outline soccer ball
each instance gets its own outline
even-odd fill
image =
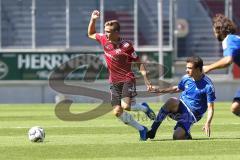
[[[43,142],[45,137],[45,133],[44,129],[38,126],[33,126],[35,127],[30,128],[28,132],[28,137],[31,142]]]

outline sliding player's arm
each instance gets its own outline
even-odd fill
[[[203,126],[203,130],[208,137],[210,137],[211,133],[211,124],[214,113],[214,103],[208,103],[208,110],[207,119],[205,125]]]
[[[206,89],[207,89],[207,94],[208,110],[207,119],[205,125],[203,126],[203,130],[208,137],[210,137],[211,131],[210,127],[211,125],[212,120],[214,113],[214,102],[216,98],[215,95],[215,91],[214,87],[212,83],[209,84],[211,85],[208,85]]]
[[[166,88],[161,89],[160,87],[154,86],[153,85],[152,89],[149,89],[150,92],[153,92],[162,94],[171,93],[171,94],[173,93],[177,93],[181,92],[185,90],[185,76],[183,76],[179,83],[178,84],[178,85],[173,86]]]
[[[100,15],[99,11],[95,10],[92,12],[92,13],[90,21],[88,27],[88,37],[92,39],[95,39],[96,41],[96,30],[95,25],[96,21],[100,16]]]
[[[183,91],[179,89],[178,86],[174,86],[166,88],[164,88],[162,89],[157,86],[152,86],[152,88],[148,90],[151,91],[149,92],[164,94],[169,93],[173,94],[171,93],[178,93]]]

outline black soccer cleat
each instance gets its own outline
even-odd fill
[[[188,140],[192,140],[192,137],[190,133],[188,133],[185,135],[185,139]]]
[[[147,138],[154,139],[155,137],[156,132],[152,131],[154,130],[149,130],[147,133]]]

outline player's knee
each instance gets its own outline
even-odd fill
[[[178,104],[179,104],[179,100],[177,98],[173,97],[172,97],[168,99],[164,106],[167,110],[175,110],[173,109],[177,108]]]
[[[181,135],[181,134],[174,133],[173,136],[173,140],[184,140],[185,139],[185,135]]]
[[[170,105],[174,105],[178,104],[178,99],[174,97],[172,97],[168,99],[166,103],[166,104]]]
[[[231,112],[236,115],[239,116],[240,116],[240,107],[239,103],[233,103],[231,106]]]
[[[185,130],[179,127],[174,131],[173,136],[173,140],[183,140],[187,137],[185,136],[186,134]]]
[[[121,100],[121,107],[125,110],[130,111],[130,109],[131,107],[129,102],[125,100]]]
[[[122,110],[121,106],[116,106],[115,108],[114,106],[113,113],[116,117],[119,117],[123,112],[123,108]]]

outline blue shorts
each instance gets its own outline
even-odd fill
[[[233,99],[233,101],[237,100],[240,101],[240,88],[239,88],[236,93]]]
[[[179,127],[183,128],[186,132],[187,135],[190,135],[190,130],[192,125],[201,119],[202,116],[198,116],[198,115],[193,113],[190,109],[183,104],[184,103],[180,101],[178,111],[175,113],[171,113],[170,112],[169,117],[177,121],[177,123],[175,127],[174,126],[174,130],[175,130]]]

